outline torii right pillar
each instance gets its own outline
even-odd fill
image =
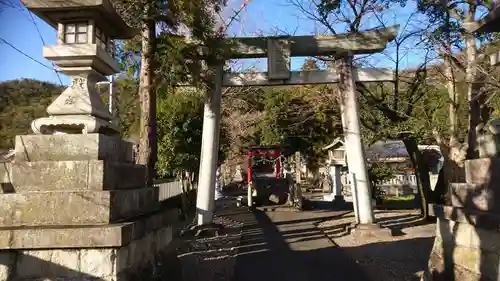
[[[338,88],[339,86],[339,98],[344,136],[346,149],[349,172],[351,179],[353,194],[353,202],[357,215],[357,223],[364,225],[370,225],[374,224],[374,219],[371,198],[370,184],[366,164],[360,129],[359,108],[356,96],[355,79],[353,74],[352,59],[351,53],[336,57],[336,67],[338,71],[339,79]]]

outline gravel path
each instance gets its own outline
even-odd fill
[[[344,226],[354,222],[354,218],[352,213],[334,220],[327,220],[318,224],[318,227],[324,231],[335,243],[369,275],[371,280],[376,281],[405,280],[418,281],[427,265],[435,234],[435,224],[425,224],[420,220],[419,211],[407,210],[409,211],[376,211],[375,216],[378,222],[383,226],[391,229],[393,237],[386,237],[366,236],[360,237],[354,234],[347,235],[343,230]]]
[[[265,212],[236,207],[233,200],[227,200],[216,212],[215,222],[225,226],[226,234],[212,238],[185,239],[178,250],[178,261],[182,267],[182,281],[317,281],[336,280],[340,281],[419,280],[419,274],[427,265],[428,257],[434,235],[434,225],[423,225],[418,223],[418,213],[410,211],[400,212],[377,212],[376,217],[381,224],[391,229],[394,236],[382,238],[378,237],[359,237],[342,232],[343,227],[354,220],[352,212],[328,211],[276,212]]]
[[[241,244],[246,248],[241,250],[237,258],[235,273],[233,281],[321,281],[326,280],[351,281],[358,281],[369,280],[360,269],[358,265],[343,253],[342,249],[334,246],[331,242],[314,224],[326,218],[339,215],[339,212],[271,212],[267,213],[254,211],[253,223],[246,222]]]

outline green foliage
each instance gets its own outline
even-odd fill
[[[160,98],[157,104],[157,125],[158,147],[158,160],[156,165],[158,177],[163,178],[175,177],[179,172],[183,171],[198,172],[202,138],[204,107],[204,93],[195,88],[180,88],[176,91],[172,91],[167,95],[163,94],[159,94]],[[227,145],[226,131],[224,127],[221,127],[219,141],[219,161],[224,160],[225,152]]]
[[[160,100],[157,106],[158,152],[157,172],[159,177],[165,178],[174,176],[182,170],[189,170],[193,171],[199,166],[199,158],[201,147],[201,140],[203,124],[203,95],[193,89],[183,89],[183,90],[166,96],[165,99]]]
[[[325,90],[324,86],[320,86],[324,88],[316,87],[312,87],[270,88],[265,90],[263,102],[264,118],[260,124],[260,139],[263,145],[284,145],[292,153],[298,150],[305,156],[307,163],[311,169],[317,168],[325,155],[321,148],[325,146],[341,133],[340,120],[339,121],[340,113],[338,107],[327,102],[321,103],[313,93],[319,90]]]
[[[138,82],[133,79],[124,79],[116,81],[117,105],[117,115],[118,115],[122,138],[134,138],[137,134],[138,136],[139,126],[140,106],[138,100]],[[107,97],[107,95],[103,95],[103,97]]]
[[[369,174],[369,178],[373,186],[380,182],[388,180],[394,177],[394,171],[389,167],[385,167],[387,166],[373,164],[368,170]]]
[[[212,55],[207,60],[220,55],[218,49],[222,52],[225,48],[210,48],[216,46],[220,47],[218,39],[222,33],[216,28],[217,14],[226,4],[227,0],[186,0],[164,1],[143,0],[139,1],[131,0],[113,0],[115,5],[128,24],[135,27],[139,27],[147,21],[154,21],[157,29],[156,38],[152,39],[154,43],[154,71],[156,79],[156,85],[160,86],[177,84],[194,78],[198,82],[207,83],[202,79],[200,60],[188,60],[185,58],[194,56],[201,45],[213,50]],[[140,35],[118,44],[117,57],[123,70],[131,75],[137,75],[140,68],[141,44],[142,39]],[[183,37],[175,34],[185,35],[189,34],[192,41],[188,42]]]
[[[28,134],[32,133],[30,123],[37,118],[47,116],[45,110],[50,103],[65,89],[61,86],[59,86],[46,82],[28,79],[13,80],[0,83],[0,148],[7,149],[14,147],[14,139],[16,135]]]
[[[394,177],[394,170],[388,167],[382,165],[372,164],[372,166],[368,169],[368,173],[369,179],[371,183],[372,189],[372,195],[375,199],[379,200],[384,198],[385,194],[379,187],[378,184],[379,183],[383,181],[388,180]]]

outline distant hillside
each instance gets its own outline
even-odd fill
[[[35,119],[41,117],[48,116],[45,110],[48,106],[66,87],[50,83],[29,79],[0,82],[0,149],[6,149],[13,148],[15,136],[21,134],[31,134],[31,122]],[[136,141],[139,122],[139,114],[140,110],[137,93],[137,83],[135,80],[123,79],[117,79],[116,84],[118,115],[120,118],[120,125],[123,138],[130,138]],[[107,87],[103,87],[98,91],[101,91],[103,100],[106,104],[108,98],[107,91]]]
[[[0,149],[6,149],[14,147],[14,135],[31,133],[31,122],[37,117],[47,116],[45,109],[53,100],[58,95],[63,91],[64,87],[41,81],[29,79],[13,80],[4,82],[0,82]]]

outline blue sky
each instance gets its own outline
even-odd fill
[[[52,67],[52,63],[42,57],[42,37],[46,45],[56,45],[56,31],[36,16],[32,15],[34,22],[32,20],[30,14],[23,6],[20,0],[5,0],[7,6],[0,4],[0,51],[3,55],[0,61],[0,81],[25,78],[31,78],[59,84],[59,79]],[[300,35],[324,33],[324,28],[312,21],[305,19],[296,8],[289,5],[287,0],[252,0],[246,11],[241,15],[242,23],[235,23],[230,30],[230,35],[253,36],[257,34],[271,35],[276,33],[276,26],[280,29],[281,34],[286,33]],[[410,3],[406,8],[394,7],[387,15],[387,22],[404,24],[414,4]],[[389,67],[393,65],[388,56],[381,54],[370,59],[370,64],[383,67]],[[421,50],[411,50],[403,64],[403,67],[416,65],[420,59]],[[256,61],[245,61],[245,65],[255,64],[261,69],[265,64],[264,60]],[[295,58],[292,62],[292,68],[299,68],[304,58]],[[1,40],[3,39],[35,60],[30,59],[17,51]],[[63,84],[69,84],[68,78],[60,74]],[[242,0],[233,0],[233,7],[239,6]],[[391,48],[385,52],[391,55]],[[366,27],[374,27],[368,22]],[[33,60],[39,61],[43,66]],[[411,41],[407,46],[412,46]]]

